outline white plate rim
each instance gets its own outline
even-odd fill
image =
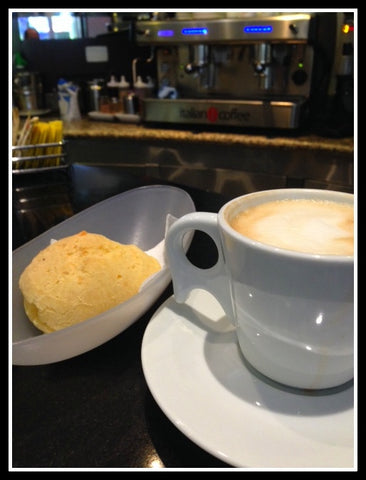
[[[347,407],[338,412],[311,416],[294,415],[262,409],[233,395],[208,372],[207,361],[203,354],[208,333],[197,325],[197,318],[192,322],[189,311],[189,307],[196,307],[200,311],[210,312],[206,315],[215,319],[221,315],[221,308],[205,291],[194,290],[185,304],[177,304],[172,296],[162,304],[152,317],[144,333],[141,351],[141,357],[144,376],[151,393],[158,405],[173,424],[192,441],[214,456],[232,466],[247,469],[282,469],[354,470],[355,456],[353,445],[354,437],[353,386],[336,390],[334,394],[314,396],[297,395],[303,405],[310,402],[324,406],[328,398],[334,405],[346,403]],[[230,429],[234,436],[239,434],[235,423],[244,413],[249,421],[246,444],[254,443],[251,453],[238,453],[238,449],[214,435],[215,428]],[[251,372],[239,357],[239,353],[234,354],[236,363],[240,361],[243,368],[242,378],[247,381],[249,388],[257,387],[273,396],[273,403],[287,400],[298,394],[275,388]],[[222,409],[222,404],[217,404],[224,398],[233,403],[223,411],[224,418],[219,419],[210,417],[208,411]],[[347,432],[345,445],[337,445],[332,435],[343,431]],[[216,393],[211,397],[213,406],[199,405],[201,398],[206,401],[210,391]],[[263,435],[263,446],[258,441],[257,432],[253,431],[256,424]],[[221,334],[210,331],[211,342],[218,341]],[[269,451],[269,447],[276,449],[268,463],[264,457]],[[317,439],[311,439],[319,428],[325,430]],[[194,364],[195,368],[188,375],[185,366]],[[229,431],[221,430],[220,436],[227,438]],[[288,452],[299,456],[289,459]],[[233,338],[233,330],[224,334]],[[295,426],[300,427],[298,432],[290,430]],[[194,414],[195,407],[199,409],[199,415]],[[230,413],[230,407],[238,409]],[[249,458],[252,452],[256,458]],[[324,443],[334,441],[334,445]],[[276,454],[280,458],[272,460]],[[182,388],[179,382],[185,383]],[[278,432],[273,431],[278,426]],[[164,368],[163,374],[159,369]],[[329,431],[334,427],[334,432]]]
[[[100,112],[96,111],[92,111],[87,113],[88,117],[92,119],[99,120],[107,120],[111,121],[115,120],[115,118],[114,114],[110,113]]]
[[[19,114],[21,117],[34,116],[40,116],[45,115],[51,112],[52,110],[47,108],[46,109],[42,109],[26,110],[21,110],[20,109]]]

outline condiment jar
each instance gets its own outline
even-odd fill
[[[87,83],[87,105],[88,111],[98,111],[99,109],[99,105],[100,99],[102,92],[104,81],[103,79],[93,79]]]

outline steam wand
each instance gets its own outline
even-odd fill
[[[154,58],[155,50],[153,46],[150,49],[150,57],[146,59],[142,59],[138,57],[134,58],[132,62],[132,73],[133,85],[135,85],[137,81],[137,79],[136,66],[138,61],[143,60],[147,63],[151,63],[152,62]]]

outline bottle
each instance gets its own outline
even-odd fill
[[[81,119],[78,101],[78,95],[79,87],[71,82],[67,82],[64,78],[60,78],[57,83],[59,107],[61,119],[66,121],[77,120]]]
[[[112,75],[109,82],[107,84],[108,93],[110,104],[109,103],[110,109],[110,113],[118,113],[122,111],[122,103],[119,99],[119,84],[116,80],[116,76]]]
[[[147,98],[148,97],[152,95],[152,93],[154,86],[151,77],[148,77],[148,81],[147,83],[143,82],[141,76],[137,76],[137,80],[134,85],[134,89],[137,96],[141,99]]]
[[[135,93],[138,98],[139,107],[140,113],[142,110],[142,101],[146,98],[150,97],[151,96],[153,91],[154,85],[150,77],[148,77],[148,81],[147,83],[143,82],[141,76],[137,76],[137,80],[134,85],[134,89]]]
[[[129,95],[130,91],[130,83],[126,81],[125,77],[123,74],[120,78],[120,82],[118,84],[118,95],[120,102],[122,106],[122,110],[124,113],[125,109],[124,107],[125,105],[125,98]]]
[[[117,83],[116,78],[113,74],[110,78],[110,79],[107,83],[107,87],[113,89],[118,88],[118,81]]]
[[[70,97],[69,109],[66,118],[67,121],[75,120],[79,120],[82,118],[81,117],[78,100],[78,95],[79,87],[75,85],[71,84],[67,89],[69,93]]]

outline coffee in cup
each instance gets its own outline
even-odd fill
[[[244,357],[254,369],[273,380],[291,387],[306,389],[323,389],[341,385],[353,379],[354,349],[354,270],[353,247],[353,194],[334,191],[311,189],[277,189],[251,193],[232,200],[222,207],[218,213],[196,212],[181,217],[170,227],[166,239],[166,249],[172,277],[175,300],[183,303],[194,288],[206,289],[218,300],[235,327],[239,346]],[[183,237],[193,230],[203,231],[213,239],[218,251],[218,262],[209,269],[199,269],[189,261],[183,248]],[[239,226],[241,218],[246,218],[243,229]],[[298,237],[299,230],[303,233]]]
[[[345,203],[306,199],[285,199],[276,201],[267,202],[247,209],[237,214],[230,222],[231,227],[243,235],[254,240],[278,247],[305,253],[341,255],[353,255],[354,241],[354,229],[353,206]]]

